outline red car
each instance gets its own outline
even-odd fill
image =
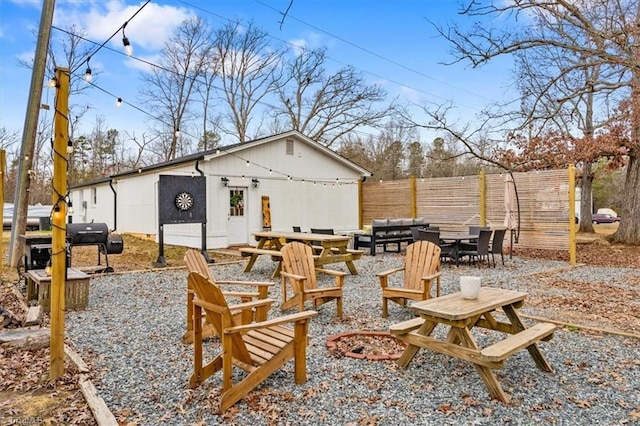
[[[620,222],[620,217],[611,215],[612,214],[593,214],[592,217],[592,224],[610,223]]]

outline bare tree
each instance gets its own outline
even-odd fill
[[[164,160],[174,159],[181,148],[177,146],[182,142],[181,136],[194,116],[190,108],[193,100],[192,96],[197,89],[204,71],[209,64],[211,44],[211,34],[209,26],[199,17],[185,19],[166,43],[162,51],[158,66],[142,76],[143,86],[141,90],[141,96],[147,104],[150,109],[156,112],[156,116],[164,125],[160,132],[166,140],[162,147]]]
[[[230,128],[225,126],[221,130],[237,138],[240,143],[244,142],[249,138],[250,126],[258,107],[268,94],[272,93],[278,87],[281,74],[279,70],[282,53],[280,49],[268,45],[268,34],[255,26],[253,22],[244,25],[240,22],[228,22],[216,32],[212,54],[217,58],[218,62],[221,85],[220,96],[228,108],[223,117],[230,123]],[[260,129],[253,129],[254,137],[259,136]]]
[[[440,32],[451,44],[457,61],[469,61],[475,68],[497,57],[523,51],[554,48],[569,58],[581,58],[577,61],[565,61],[556,74],[556,78],[585,69],[599,70],[598,81],[589,79],[582,85],[574,87],[562,100],[577,99],[589,93],[618,91],[631,100],[631,137],[620,140],[628,156],[628,162],[625,189],[627,196],[622,207],[622,221],[612,240],[619,243],[640,244],[640,198],[637,188],[640,183],[640,87],[640,68],[637,61],[640,56],[639,30],[640,26],[640,3],[634,0],[581,2],[579,5],[569,0],[521,0],[512,2],[483,2],[469,1],[460,13],[470,17],[499,18],[504,26],[499,30],[488,26],[486,22],[476,24],[469,29],[463,29],[454,25],[447,28],[436,26]],[[510,17],[528,20],[528,25],[515,28],[504,25]]]
[[[320,141],[329,146],[345,135],[356,129],[367,126],[374,126],[391,115],[392,106],[376,108],[377,104],[385,100],[386,92],[379,86],[366,84],[362,76],[350,67],[343,68],[332,74],[328,74],[324,68],[326,60],[326,49],[304,50],[285,65],[285,75],[284,84],[277,90],[282,104],[275,112],[276,117],[284,119],[283,127],[297,130],[315,140]]]
[[[218,58],[211,56],[204,58],[205,63],[202,69],[201,83],[198,88],[202,103],[202,136],[198,144],[198,149],[205,150],[216,147],[220,138],[217,132],[220,126],[220,118],[210,111],[210,106],[215,88],[214,84],[218,73]]]

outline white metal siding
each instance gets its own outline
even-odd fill
[[[224,176],[229,179],[228,186],[246,187],[245,209],[249,226],[247,242],[254,243],[251,233],[262,229],[262,211],[261,196],[266,195],[270,200],[273,230],[290,230],[292,225],[298,225],[306,229],[313,227],[330,227],[336,230],[352,230],[358,227],[358,188],[359,172],[294,136],[294,155],[286,155],[286,140],[289,136],[239,151],[237,156],[226,154],[214,155],[198,165],[207,178],[207,218],[206,235],[208,248],[227,247],[227,217],[229,209],[228,188],[222,186],[220,178]],[[117,194],[117,226],[119,232],[146,234],[157,235],[158,229],[157,186],[159,174],[172,174],[183,175],[196,173],[193,163],[146,173],[120,177],[113,181]],[[164,243],[195,247],[201,247],[201,224],[164,225]],[[108,185],[100,184],[97,205],[91,210],[90,188],[83,188],[84,198],[88,203],[92,217],[113,226],[113,195]],[[260,182],[259,188],[253,188],[251,178],[257,178]],[[297,180],[288,182],[287,174]],[[336,185],[337,177],[344,184]],[[247,168],[247,159],[251,164]]]

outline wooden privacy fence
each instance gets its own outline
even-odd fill
[[[385,182],[367,181],[362,184],[360,202],[360,227],[371,223],[371,219],[424,217],[432,226],[438,226],[444,231],[466,231],[470,225],[489,226],[502,229],[505,217],[505,180],[507,173],[486,175],[482,172],[476,176],[440,178],[409,179]],[[540,171],[513,174],[519,200],[520,236],[515,247],[544,249],[568,250],[575,240],[574,213],[574,195],[575,187],[571,169]]]

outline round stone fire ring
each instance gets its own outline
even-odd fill
[[[388,332],[362,330],[335,334],[327,337],[326,342],[327,349],[333,354],[337,356],[344,356],[357,359],[363,359],[375,361],[382,360],[395,360],[399,359],[407,344],[399,340]]]

